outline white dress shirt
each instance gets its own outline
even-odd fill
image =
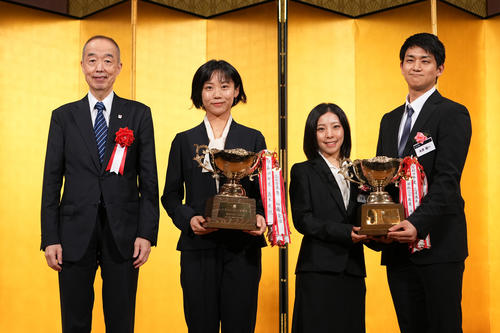
[[[213,131],[207,116],[204,117],[204,122],[207,133],[209,140],[209,144],[208,146],[210,150],[214,148],[219,150],[223,150],[225,146],[225,142],[232,122],[232,116],[230,115],[227,121],[223,131],[221,137],[215,139]],[[204,166],[208,169],[213,171],[208,154],[207,152],[204,161]],[[219,181],[216,177],[216,183],[217,193],[219,190]],[[202,168],[202,172],[208,172],[208,171]]]
[[[227,137],[230,126],[232,122],[232,116],[230,115],[225,126],[222,134],[220,138],[215,138],[209,121],[206,115],[204,118],[204,122],[209,140],[209,148],[215,148],[221,150],[223,150],[225,146],[225,142]]]
[[[399,144],[407,117],[407,113],[406,110],[408,105],[410,105],[414,112],[412,116],[411,127],[412,129],[418,116],[423,106],[427,100],[437,88],[433,87],[422,95],[416,99],[411,103],[408,102],[408,95],[405,103],[405,111],[401,120],[398,135],[398,144]],[[410,140],[410,138],[407,139]]]
[[[105,110],[103,110],[103,115],[105,119],[107,125],[109,128],[109,121],[114,93],[113,91],[101,101],[104,105],[105,106]],[[89,90],[88,97],[89,105],[91,116],[92,122],[92,126],[94,126],[98,111],[95,107],[96,103],[99,101]]]

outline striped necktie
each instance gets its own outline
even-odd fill
[[[101,102],[97,102],[94,108],[98,110],[94,125],[94,129],[99,157],[101,164],[103,163],[104,154],[106,149],[107,132],[108,130],[106,122],[103,113],[105,109],[105,105]]]
[[[409,104],[406,108],[407,116],[406,120],[405,122],[398,149],[398,153],[400,158],[403,157],[404,148],[405,148],[411,129],[412,117],[412,113],[413,115],[414,111]]]

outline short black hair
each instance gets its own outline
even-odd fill
[[[409,48],[417,46],[420,47],[429,53],[433,55],[436,61],[437,67],[443,65],[445,61],[445,48],[442,42],[435,35],[428,33],[419,33],[413,35],[406,39],[400,50],[400,55],[399,55],[401,63],[403,62],[406,52]]]
[[[232,106],[236,105],[240,101],[246,104],[247,98],[243,86],[242,80],[237,70],[229,63],[223,60],[213,60],[213,59],[200,66],[194,75],[192,83],[191,99],[195,107],[199,109],[203,107],[202,94],[203,87],[206,81],[209,81],[215,71],[216,72],[221,74],[221,79],[232,80],[236,89],[239,88],[239,94],[234,100]]]
[[[317,128],[318,119],[327,112],[331,112],[339,117],[339,119],[344,131],[344,139],[340,149],[340,158],[349,158],[351,150],[351,135],[349,123],[346,115],[342,109],[338,105],[330,103],[321,103],[312,109],[307,118],[305,127],[303,145],[303,150],[308,160],[314,159],[318,157]]]
[[[85,50],[88,44],[89,43],[94,40],[99,39],[104,39],[109,41],[116,47],[118,56],[118,62],[120,62],[120,49],[116,41],[112,38],[107,36],[101,35],[95,35],[88,39],[84,45],[82,51],[82,61],[84,58],[85,54]]]

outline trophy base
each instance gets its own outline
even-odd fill
[[[398,203],[370,203],[366,204],[363,204],[361,208],[361,228],[358,234],[364,235],[379,236],[387,234],[389,228],[397,224],[405,219],[404,210],[402,205]]]
[[[255,199],[245,197],[241,197],[220,195],[217,195],[207,200],[205,214],[207,221],[203,226],[210,228],[232,229],[241,230],[258,230],[256,223],[256,204]]]

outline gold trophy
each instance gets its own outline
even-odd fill
[[[254,152],[247,151],[241,148],[220,150],[212,148],[212,149],[205,145],[196,145],[196,151],[194,160],[198,162],[199,166],[208,171],[212,172],[214,178],[220,179],[221,174],[228,180],[221,187],[219,193],[206,201],[205,217],[207,221],[204,226],[210,228],[235,229],[244,230],[258,230],[256,222],[256,203],[255,199],[247,197],[244,189],[239,182],[241,179],[248,176],[252,181],[260,161],[258,154]],[[207,154],[211,169],[205,165],[204,160]]]
[[[357,184],[370,186],[374,190],[370,193],[365,204],[361,206],[361,227],[359,234],[380,236],[387,234],[389,228],[405,219],[403,206],[398,203],[394,203],[388,193],[384,191],[384,187],[392,182],[396,182],[399,177],[400,171],[400,159],[383,156],[377,156],[370,159],[355,160],[352,162],[348,159],[344,159],[340,172],[346,179]]]

